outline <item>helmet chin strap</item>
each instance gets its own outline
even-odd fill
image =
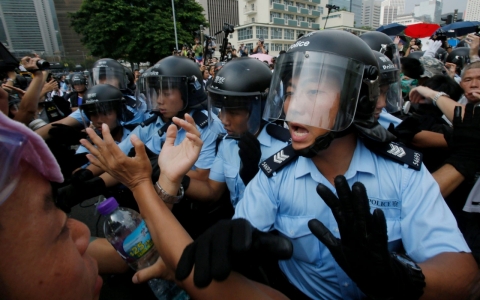
[[[352,126],[347,127],[349,128],[339,132],[333,132],[331,131],[323,135],[316,138],[313,144],[305,148],[298,150],[293,150],[299,155],[308,158],[312,158],[319,154],[322,151],[328,148],[334,139],[343,137],[352,132]]]

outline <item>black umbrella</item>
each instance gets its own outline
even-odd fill
[[[376,29],[376,31],[382,32],[390,36],[399,34],[407,27],[398,23],[390,23],[392,24],[384,25],[383,25]]]
[[[17,59],[8,51],[4,45],[0,42],[0,72],[4,72],[13,70],[19,66],[19,63]]]
[[[446,32],[450,31],[454,31],[456,36],[462,36],[471,33],[477,32],[480,24],[480,22],[476,21],[465,21],[461,22],[457,22],[441,27],[441,30]]]

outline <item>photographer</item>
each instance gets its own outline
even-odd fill
[[[266,54],[267,54],[267,50],[265,48],[264,43],[264,39],[262,38],[260,38],[257,43],[253,50],[253,54],[261,53]]]
[[[212,58],[212,57],[215,52],[216,48],[216,44],[212,39],[211,37],[207,37],[207,40],[205,42],[205,47],[207,47],[205,56],[207,57],[205,58]]]
[[[418,51],[422,51],[422,44],[420,39],[412,38],[410,41],[409,46],[406,51],[405,53],[405,57],[407,57],[411,52]]]
[[[240,57],[247,57],[248,55],[248,49],[242,42],[239,47],[239,51]]]

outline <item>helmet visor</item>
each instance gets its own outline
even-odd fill
[[[100,84],[109,84],[121,90],[125,90],[127,87],[127,81],[125,73],[123,69],[119,70],[115,68],[103,66],[104,67],[96,67],[92,69],[92,86]]]
[[[381,96],[385,97],[386,101],[386,106],[385,108],[387,112],[392,113],[398,112],[402,109],[404,101],[402,95],[400,80],[400,74],[398,70],[394,70],[394,71],[382,73],[380,75],[380,92]]]
[[[261,117],[261,94],[245,96],[220,94],[209,92],[208,103],[209,119],[208,117],[209,127],[212,128],[214,120],[213,115],[218,115],[224,125],[229,137],[238,138],[247,131],[253,134],[257,133],[260,127]]]
[[[277,62],[273,76],[263,118],[268,121],[282,120],[320,128],[333,131],[341,131],[349,127],[354,118],[364,70],[364,64],[355,60],[328,53],[306,51],[287,53],[281,56]]]
[[[147,104],[147,110],[152,111],[158,111],[163,114],[176,116],[175,115],[179,112],[185,109],[188,103],[188,81],[187,77],[170,77],[155,75],[147,75],[144,79],[143,86],[138,88],[144,91],[145,100]]]
[[[97,130],[101,131],[101,125],[105,123],[109,126],[110,130],[112,130],[121,124],[122,119],[124,114],[124,106],[121,100],[109,100],[107,101],[100,101],[88,103],[81,105],[79,109],[80,109],[82,118],[85,128],[93,126]]]

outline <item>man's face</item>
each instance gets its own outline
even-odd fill
[[[164,89],[159,92],[157,99],[158,109],[165,119],[170,119],[177,115],[183,108],[184,106],[181,96],[180,90],[176,89]]]
[[[465,96],[469,102],[475,103],[480,101],[480,68],[474,68],[466,71],[461,80],[460,84],[464,91]]]
[[[2,254],[0,258],[0,278],[2,285],[0,292],[0,299],[98,299],[103,280],[98,275],[97,262],[85,252],[89,243],[90,232],[84,224],[72,219],[67,218],[67,215],[56,207],[53,202],[50,184],[34,169],[26,164],[22,164],[23,171],[16,189],[0,208],[0,237],[2,241],[0,248]]]
[[[218,61],[218,59],[217,58],[213,58],[212,61],[213,63],[217,63]]]
[[[384,86],[380,86],[380,91],[377,102],[374,112],[374,116],[376,120],[378,120],[381,112],[386,106],[387,93],[389,89],[389,85],[382,85]]]
[[[80,92],[82,92],[86,90],[86,86],[82,84],[77,84],[73,86],[75,90],[75,91]]]
[[[248,127],[249,113],[247,109],[242,109],[222,108],[219,116],[222,123],[228,135],[235,136],[239,136],[248,131]]]
[[[100,84],[108,84],[113,86],[117,88],[119,88],[119,82],[117,78],[110,77],[108,78],[102,77],[104,78],[100,78],[99,83]]]
[[[107,124],[111,130],[115,129],[118,125],[117,115],[116,111],[112,110],[105,113],[91,114],[90,118],[93,124],[97,129],[101,129],[102,124]]]
[[[204,70],[203,73],[203,79],[205,79],[205,80],[209,78],[210,75],[208,71],[206,70]]]
[[[287,116],[289,128],[292,139],[292,145],[295,150],[303,149],[313,144],[317,137],[327,134],[330,131],[322,128],[333,128],[339,107],[340,97],[340,89],[337,81],[326,78],[322,82],[318,82],[315,78],[311,81],[305,80],[300,81],[296,78],[289,80],[285,95],[284,112]],[[315,124],[315,126],[310,125]]]

